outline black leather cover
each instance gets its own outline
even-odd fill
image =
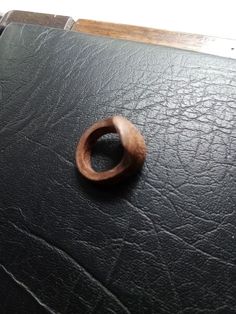
[[[0,108],[0,313],[135,313],[236,313],[236,186],[235,182],[236,148],[235,116],[236,112],[236,61],[167,48],[91,36],[35,26],[12,24],[5,29],[0,40],[0,83],[2,90]],[[75,167],[74,156],[77,141],[85,129],[97,120],[116,114],[124,115],[138,127],[145,137],[148,149],[147,159],[141,174],[118,186],[110,187],[98,187],[81,178]]]

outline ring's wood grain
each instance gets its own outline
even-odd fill
[[[106,36],[114,38],[124,39],[152,44],[156,44],[171,47],[206,53],[225,57],[236,58],[236,40],[204,35],[170,31],[151,28],[138,26],[110,23],[90,20],[80,19],[74,23],[72,30],[94,35]]]
[[[146,146],[143,137],[134,125],[124,117],[118,116],[114,116],[97,122],[84,132],[76,148],[76,164],[81,174],[88,179],[96,182],[105,183],[114,183],[132,174],[143,166],[146,155]],[[101,136],[109,133],[118,133],[124,150],[122,159],[118,165],[112,169],[100,172],[96,172],[91,165],[91,152],[94,145]]]

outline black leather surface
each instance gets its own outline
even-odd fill
[[[0,313],[187,313],[236,313],[236,197],[235,193],[236,137],[235,121],[236,107],[236,61],[155,46],[88,36],[82,34],[34,26],[9,25],[0,38],[0,83],[2,91],[0,108]],[[85,129],[95,121],[115,114],[124,115],[139,128],[145,137],[148,148],[148,156],[142,172],[133,179],[112,188],[94,186],[80,177],[75,167],[74,154],[77,141]]]

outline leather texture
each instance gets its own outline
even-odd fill
[[[2,93],[0,106],[0,313],[132,313],[136,314],[155,313],[236,313],[236,123],[236,61],[212,56],[161,47],[99,37],[30,25],[11,24],[4,31],[0,39],[0,82]],[[96,121],[116,114],[125,116],[136,125],[145,137],[148,153],[144,167],[138,175],[117,186],[104,187],[91,184],[80,176],[75,166],[75,147],[84,130]]]
[[[70,30],[73,24],[74,24],[74,20],[71,17],[67,16],[57,15],[51,14],[39,13],[27,11],[12,10],[5,13],[3,17],[1,18],[0,16],[0,27],[3,28],[7,26],[9,24],[13,22],[17,23],[32,24],[40,25],[50,27],[63,29]]]

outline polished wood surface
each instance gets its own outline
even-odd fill
[[[146,43],[154,44],[200,52],[236,59],[236,39],[227,39],[210,36],[186,33],[176,32],[151,28],[111,23],[80,19],[75,23],[71,17],[65,16],[32,12],[14,10],[6,13],[2,18],[0,16],[0,34],[6,25],[12,22],[17,22],[21,23],[34,24],[63,29],[76,31],[94,35],[107,36],[113,38],[129,40]]]
[[[94,182],[101,183],[115,183],[124,179],[133,174],[142,167],[146,157],[146,146],[143,137],[137,128],[127,119],[121,116],[114,116],[104,120],[98,121],[86,130],[83,134],[76,149],[76,164],[81,174],[86,178]],[[119,136],[124,150],[122,159],[118,165],[111,169],[104,171],[98,172],[93,169],[91,163],[92,148],[99,138],[105,134],[109,134],[110,133],[117,133]]]
[[[49,27],[58,28],[69,30],[70,30],[73,24],[74,24],[74,20],[70,17],[69,16],[65,16],[49,14],[40,13],[24,11],[13,10],[8,12],[4,15],[0,21],[0,25],[1,27],[5,27],[12,22],[22,23],[29,24],[34,24],[41,25]]]
[[[123,39],[141,42],[152,44],[156,44],[171,47],[206,53],[225,57],[236,58],[236,40],[195,34],[175,32],[144,27],[127,25],[110,23],[94,21],[90,20],[80,19],[73,25],[72,30],[95,35],[107,36],[109,37]]]

